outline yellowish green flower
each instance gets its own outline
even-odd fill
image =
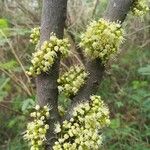
[[[68,40],[66,39],[58,39],[55,34],[51,34],[49,41],[45,41],[41,47],[42,48],[34,53],[33,52],[33,56],[31,61],[32,65],[27,72],[28,75],[32,76],[36,76],[42,73],[43,72],[48,72],[57,57],[58,53],[60,53],[62,57],[67,57],[69,54],[69,47],[70,45]]]
[[[49,119],[49,115],[48,116],[46,115],[48,112],[48,115],[50,110],[51,109],[47,106],[41,107],[38,105],[36,105],[33,112],[29,115],[34,119],[32,121],[27,124],[27,129],[24,135],[24,139],[26,139],[29,143],[30,147],[31,146],[30,150],[44,150],[44,145],[46,141],[46,133],[49,128],[49,126],[50,125],[46,124],[46,119]]]
[[[110,59],[111,56],[116,53],[124,39],[123,37],[124,31],[121,26],[121,24],[114,22],[110,22],[101,18],[100,20],[96,21],[92,21],[88,27],[87,28],[86,32],[81,35],[81,41],[79,45],[83,48],[85,55],[92,59],[99,58],[104,62],[105,62]]]
[[[56,125],[55,131],[58,136],[58,140],[55,143],[53,147],[54,150],[98,150],[100,147],[102,143],[102,129],[107,126],[108,126],[110,122],[109,117],[109,111],[107,107],[102,100],[100,96],[91,96],[91,101],[89,102],[79,104],[78,106],[74,108],[72,115],[73,116],[69,121],[65,120],[61,125],[59,124]]]
[[[30,42],[36,45],[38,44],[40,36],[40,27],[35,27],[37,28],[33,28],[31,31],[30,40]]]
[[[58,108],[58,109],[60,116],[64,116],[66,112],[65,108],[63,106],[59,105]]]
[[[87,81],[85,81],[88,76],[88,74],[85,70],[84,67],[80,66],[73,66],[68,69],[70,70],[66,72],[60,76],[58,80],[57,80],[59,85],[58,88],[60,93],[64,93],[67,97],[75,95],[78,91],[84,84]]]
[[[133,15],[138,16],[142,16],[146,14],[149,10],[149,8],[147,4],[146,0],[134,0],[132,9],[131,10],[133,14]]]

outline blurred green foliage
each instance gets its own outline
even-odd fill
[[[127,52],[120,56],[118,61],[110,66],[111,68],[104,79],[100,88],[98,94],[102,95],[103,98],[108,104],[111,111],[111,123],[110,128],[106,129],[105,142],[104,146],[104,150],[108,149],[109,150],[148,150],[150,147],[150,76],[145,76],[140,72],[145,72],[145,68],[139,66],[146,66],[149,61],[150,55],[149,49],[144,49],[132,47],[132,48],[127,50]]]
[[[8,28],[8,23],[6,19],[0,19],[0,29]]]
[[[138,69],[138,72],[143,75],[150,75],[150,65],[145,66],[147,67],[142,67]]]

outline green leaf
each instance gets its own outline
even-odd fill
[[[0,61],[0,68],[8,70],[12,70],[16,68],[17,66],[17,65],[16,61],[12,60],[9,61],[5,63],[1,63]]]
[[[5,87],[10,80],[10,78],[5,78],[7,79],[3,82],[4,83],[0,85],[0,91]]]
[[[22,106],[21,110],[22,108],[22,112],[26,112],[30,109],[33,108],[34,104],[35,106],[35,101],[33,99],[29,98],[25,100],[24,99]]]
[[[0,36],[0,46],[4,46],[4,44],[8,41]]]
[[[149,98],[148,98],[144,101],[142,105],[142,109],[145,113],[149,114],[150,112],[150,96],[149,94]]]
[[[119,118],[111,120],[111,122],[110,126],[112,129],[116,129],[120,127],[120,119]]]
[[[142,67],[138,69],[138,72],[143,75],[150,75],[150,65],[145,66],[147,67]]]
[[[27,29],[11,28],[8,29],[10,35],[13,36],[19,35],[24,36],[26,34],[31,32],[31,30]]]
[[[9,92],[3,89],[8,85],[8,83],[10,80],[10,78],[1,78],[0,81],[0,102],[3,101],[6,96],[7,96],[8,93]]]
[[[8,28],[8,21],[5,19],[0,19],[0,29]]]
[[[121,101],[117,101],[116,104],[118,108],[120,108],[124,106],[124,105]]]

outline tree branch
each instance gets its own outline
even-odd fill
[[[55,139],[54,128],[54,123],[58,122],[59,120],[58,107],[58,94],[57,83],[57,79],[59,75],[59,70],[60,58],[57,58],[57,59],[52,67],[48,73],[43,73],[39,75],[36,79],[37,95],[39,105],[42,106],[49,104],[52,109],[50,113],[51,113],[51,118],[48,122],[50,126],[50,128],[47,135],[47,139],[48,143],[46,149],[51,150],[52,148],[53,143]],[[40,46],[45,40],[49,40],[51,31],[52,32],[54,32],[58,38],[62,38],[63,36],[65,21],[66,17],[67,1],[68,0],[45,0],[43,1],[42,18],[41,23],[41,27]]]
[[[127,15],[130,10],[130,9],[133,4],[134,0],[110,0],[108,5],[106,9],[106,11],[104,17],[106,19],[110,21],[119,21],[123,22],[125,19]]]
[[[72,102],[68,110],[68,114],[64,117],[68,119],[71,117],[70,115],[73,109],[76,105],[82,101],[88,101],[91,94],[96,94],[98,88],[101,82],[102,78],[104,74],[105,68],[104,66],[99,59],[94,59],[96,60],[87,60],[86,67],[87,70],[90,74],[89,78],[87,79],[86,83],[83,88],[81,88],[77,95],[73,98]],[[130,9],[133,3],[133,0],[110,0],[107,7],[104,17],[106,19],[110,21],[119,21],[123,22],[125,20],[126,16]]]
[[[83,52],[83,51],[78,45],[76,42],[75,37],[73,33],[69,31],[66,31],[66,32],[70,39],[78,55],[80,59],[83,64],[85,63],[85,58]]]

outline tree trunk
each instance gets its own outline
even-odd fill
[[[47,104],[52,108],[50,112],[51,116],[51,119],[47,122],[49,122],[50,128],[47,135],[47,142],[46,149],[51,150],[52,148],[53,143],[55,140],[54,127],[54,123],[58,122],[59,120],[58,107],[58,96],[57,81],[59,74],[59,70],[60,58],[57,58],[51,69],[50,69],[48,73],[43,73],[39,75],[36,79],[36,83],[37,93],[38,104],[41,106],[47,105]],[[66,16],[67,2],[67,0],[43,0],[42,16],[41,23],[41,28],[40,45],[42,45],[42,43],[50,38],[50,33],[55,33],[58,38],[63,38],[64,28]]]

